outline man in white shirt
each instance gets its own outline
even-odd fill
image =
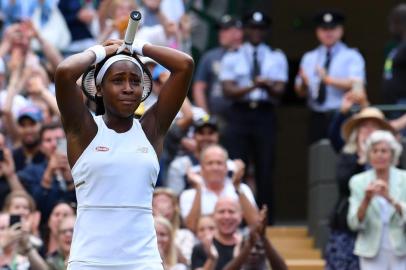
[[[224,148],[218,145],[211,145],[204,149],[201,155],[201,175],[188,171],[188,178],[193,188],[183,192],[180,197],[180,204],[181,214],[187,228],[193,231],[197,230],[196,229],[198,218],[202,215],[212,214],[219,198],[227,196],[235,199],[241,206],[243,213],[243,217],[248,224],[252,224],[256,222],[258,215],[258,211],[254,197],[249,187],[241,182],[245,167],[244,163],[240,160],[235,160],[236,170],[231,180],[227,175],[227,165],[228,153]]]

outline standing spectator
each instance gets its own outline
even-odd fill
[[[366,152],[371,169],[352,177],[349,184],[350,188],[349,209],[347,218],[349,227],[353,230],[357,231],[354,253],[360,257],[360,270],[385,269],[395,270],[406,269],[406,235],[404,230],[405,226],[406,202],[406,171],[395,168],[402,150],[402,147],[391,133],[387,131],[378,130],[372,133],[368,139],[366,145]]]
[[[344,15],[339,12],[331,10],[327,10],[319,13],[315,16],[316,30],[316,36],[321,45],[316,48],[306,53],[301,60],[299,72],[296,82],[295,89],[297,94],[303,97],[307,97],[307,103],[311,110],[309,130],[309,142],[313,143],[323,138],[327,138],[328,129],[334,112],[340,108],[343,97],[345,93],[353,88],[363,88],[365,81],[365,63],[360,53],[355,49],[350,48],[342,42],[344,31],[343,25],[344,21]]]
[[[362,110],[346,121],[344,123],[342,127],[342,134],[346,143],[342,151],[338,156],[336,179],[339,193],[338,199],[330,217],[330,233],[326,247],[325,253],[326,265],[326,270],[355,270],[359,269],[359,258],[353,254],[354,246],[356,235],[348,226],[347,221],[348,208],[349,204],[348,199],[350,195],[349,184],[351,177],[368,169],[366,154],[365,150],[366,141],[372,132],[380,129],[394,131],[386,120],[382,112],[378,109],[369,107]],[[347,102],[343,101],[344,108]]]
[[[193,188],[183,192],[180,197],[180,203],[181,213],[186,227],[195,232],[197,228],[197,223],[200,216],[213,213],[217,201],[222,197],[226,196],[232,198],[240,203],[243,211],[244,218],[248,224],[253,224],[257,218],[257,209],[253,195],[249,187],[241,182],[245,167],[241,160],[236,160],[236,171],[231,180],[227,175],[227,168],[226,163],[228,155],[225,149],[218,145],[211,145],[204,149],[201,155],[201,175],[191,172],[188,173],[188,178]]]
[[[200,60],[196,70],[193,86],[193,98],[196,106],[200,107],[213,116],[220,120],[220,134],[223,134],[224,126],[226,123],[226,115],[230,105],[230,100],[224,97],[219,75],[221,66],[221,61],[226,52],[229,51],[238,49],[242,41],[242,23],[229,15],[224,15],[220,20],[218,24],[218,40],[219,46],[205,53]]]
[[[276,128],[274,106],[278,99],[283,93],[288,77],[288,65],[285,55],[279,50],[271,49],[265,42],[266,34],[270,26],[270,18],[265,14],[259,11],[255,11],[243,17],[243,22],[246,41],[237,51],[228,53],[223,57],[220,75],[223,86],[224,94],[232,100],[230,111],[230,116],[225,133],[225,145],[230,153],[231,158],[241,158],[245,164],[250,164],[248,157],[252,156],[254,166],[257,195],[257,202],[262,205],[267,204],[269,211],[269,217],[268,221],[272,223],[273,195],[273,183],[272,179],[275,147]]]
[[[406,32],[406,3],[401,3],[392,10],[389,17],[389,28],[390,32],[397,44],[395,48],[390,51],[385,61],[383,77],[383,96],[386,103],[395,104],[406,104],[406,94],[404,90],[404,86],[406,83]]]
[[[71,45],[66,49],[72,52],[76,52],[81,51],[95,44],[95,40],[91,31],[91,25],[96,17],[97,15],[96,10],[98,6],[98,0],[95,1],[91,0],[60,0],[58,6],[65,19],[71,35]]]

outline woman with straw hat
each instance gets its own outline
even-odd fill
[[[326,248],[326,269],[353,270],[359,269],[358,258],[353,253],[353,249],[356,235],[348,227],[346,219],[348,208],[348,199],[350,192],[348,186],[348,182],[353,175],[367,170],[365,150],[365,143],[367,138],[373,131],[381,129],[390,131],[394,133],[395,131],[385,119],[384,114],[378,109],[370,107],[366,107],[350,118],[342,125],[341,134],[345,142],[344,148],[338,157],[337,172],[336,176],[339,194],[338,200],[330,217],[330,223],[331,231]]]

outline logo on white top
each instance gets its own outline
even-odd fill
[[[108,147],[102,146],[97,146],[95,149],[96,151],[101,152],[106,152],[110,150]]]

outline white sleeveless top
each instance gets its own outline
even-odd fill
[[[106,126],[101,116],[95,116],[95,121],[99,129],[95,137],[81,155],[72,169],[72,173],[75,185],[78,205],[77,215],[69,261],[69,269],[100,269],[127,269],[162,269],[162,264],[157,245],[157,241],[152,213],[152,197],[159,169],[158,159],[154,149],[146,137],[138,120],[134,119],[132,127],[128,132],[118,133]]]

